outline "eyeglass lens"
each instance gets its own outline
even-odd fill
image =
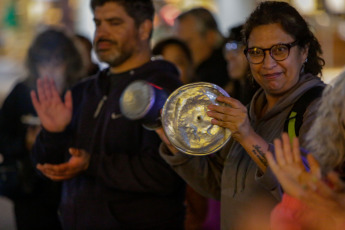
[[[270,55],[274,60],[278,61],[282,61],[286,59],[289,55],[290,46],[283,44],[273,45],[270,49],[252,48],[247,50],[247,56],[249,61],[254,64],[258,64],[262,62],[263,62],[266,53],[264,52],[267,50],[269,51]]]

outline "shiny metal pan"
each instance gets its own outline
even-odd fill
[[[163,129],[170,142],[180,151],[186,154],[199,156],[211,154],[222,148],[231,137],[231,130],[215,125],[211,123],[212,118],[206,114],[208,105],[213,104],[221,105],[225,103],[221,103],[216,100],[219,95],[230,96],[221,88],[214,84],[203,82],[197,82],[182,86],[176,90],[169,96],[164,105],[161,116]]]

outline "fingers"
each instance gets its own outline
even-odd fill
[[[60,101],[60,97],[58,92],[53,78],[45,77],[43,78],[39,78],[37,81],[37,95],[40,103],[45,103],[49,104],[53,101]]]
[[[45,102],[47,100],[47,96],[46,94],[44,85],[45,85],[43,81],[45,79],[39,79],[41,78],[37,79],[37,90],[38,98],[40,102],[41,103]]]
[[[34,107],[37,112],[40,111],[40,104],[37,98],[36,92],[33,90],[30,92],[31,99]]]
[[[240,122],[245,120],[247,116],[247,111],[245,107],[237,108],[226,107],[226,106],[209,105],[208,108],[211,111],[207,111],[207,115],[212,118],[216,119],[217,120],[212,120],[212,123],[215,124],[222,126],[226,125],[226,122],[235,123]]]
[[[298,139],[296,138],[293,139],[293,146],[291,147],[290,139],[287,133],[283,133],[282,136],[281,140],[279,139],[275,139],[274,141],[276,158],[279,165],[282,165],[294,163],[300,163],[302,162],[300,154],[299,145]]]
[[[282,135],[283,151],[283,156],[285,159],[286,163],[292,163],[293,161],[293,155],[291,151],[291,146],[290,139],[287,133],[283,133]]]
[[[56,86],[55,82],[53,78],[49,78],[48,80],[47,78],[47,85],[48,85],[47,89],[49,90],[49,94],[50,98],[51,98],[56,102],[60,102],[61,100],[60,101],[60,96]]]
[[[230,108],[223,107],[218,105],[216,109],[211,111],[207,111],[207,115],[210,117],[217,119],[219,121],[225,121],[227,122],[232,121],[239,118],[241,116],[235,111],[231,111]]]
[[[221,102],[223,102],[230,106],[218,105],[212,104],[207,107],[210,111],[206,112],[209,114],[209,113],[212,114],[212,117],[218,118],[214,116],[218,115],[216,114],[225,114],[229,116],[238,116],[238,114],[244,112],[246,113],[247,112],[245,107],[238,101],[232,98],[224,97],[217,97],[217,100]]]
[[[171,145],[170,141],[169,141],[164,132],[163,128],[158,128],[156,129],[155,130],[157,134],[158,134],[162,141],[168,145]]]
[[[323,181],[315,178],[315,179],[310,181],[308,184],[309,189],[313,190],[311,191],[316,191],[317,193],[323,197],[328,198],[332,198],[334,196],[334,192],[333,192],[332,188]]]
[[[46,98],[47,99],[53,98],[53,91],[52,93],[54,86],[54,81],[53,79],[48,77],[45,77],[42,79],[44,91]]]
[[[279,169],[279,167],[271,152],[266,152],[265,156],[267,161],[268,161],[268,163],[275,175],[276,174],[277,176]]]
[[[49,166],[40,164],[37,164],[36,168],[40,171],[48,178],[54,181],[55,181],[67,180],[72,178],[77,174],[73,173],[58,173],[49,169]]]
[[[37,164],[37,169],[38,169],[45,172],[53,174],[58,174],[65,173],[69,168],[68,163],[56,164],[50,164],[44,163],[46,164]]]
[[[68,163],[65,163],[56,165],[50,164],[37,164],[36,168],[41,171],[44,175],[53,180],[64,180],[69,179],[76,176],[77,175],[79,171],[72,167],[70,167]]]
[[[164,132],[163,128],[159,128],[155,129],[155,131],[161,139],[166,145],[169,149],[172,154],[174,154],[178,153],[178,151],[171,143],[168,139]]]
[[[334,190],[337,191],[341,192],[345,192],[345,183],[342,181],[337,173],[333,171],[332,171],[327,174],[327,178],[332,184]]]
[[[308,164],[309,162],[310,171],[312,175],[319,179],[321,178],[321,169],[319,164],[312,154],[308,154],[307,156]]]
[[[70,90],[68,90],[65,95],[65,105],[71,112],[72,110],[73,105],[72,98],[72,94]]]
[[[282,142],[281,140],[277,138],[277,139],[274,140],[275,151],[275,155],[277,163],[280,165],[285,165],[286,163],[286,162],[283,151]]]
[[[292,155],[293,161],[298,162],[302,162],[301,157],[301,155],[299,145],[299,141],[297,137],[295,137],[293,138],[292,149]]]
[[[69,148],[69,152],[72,156],[79,157],[82,155],[82,150],[74,148]]]
[[[231,97],[222,96],[218,96],[217,99],[217,101],[222,102],[228,105],[233,108],[238,108],[242,106],[243,106],[241,102]]]

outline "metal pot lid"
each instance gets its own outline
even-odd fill
[[[130,119],[135,120],[143,118],[151,108],[154,102],[153,97],[154,93],[152,87],[145,81],[141,80],[137,80],[132,83],[126,87],[120,98],[120,109],[124,116]]]
[[[181,152],[192,155],[207,155],[215,152],[225,145],[225,143],[231,138],[231,132],[230,130],[211,123],[212,118],[205,113],[208,111],[207,106],[211,104],[222,105],[226,104],[217,101],[216,98],[221,95],[230,97],[225,90],[214,84],[203,82],[197,82],[195,83],[187,84],[174,91],[169,97],[165,103],[162,112],[162,123],[164,131],[171,144],[175,146]]]

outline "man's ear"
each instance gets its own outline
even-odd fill
[[[148,40],[150,38],[153,28],[153,23],[152,21],[148,19],[141,23],[141,24],[139,28],[139,35],[141,40]]]

